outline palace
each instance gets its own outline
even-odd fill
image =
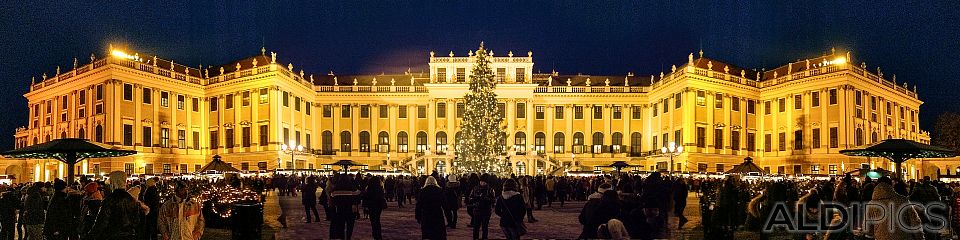
[[[267,51],[220,66],[187,67],[174,61],[111,47],[106,57],[93,56],[70,69],[34,80],[27,94],[29,117],[27,126],[18,128],[14,136],[18,148],[58,138],[84,138],[140,153],[132,156],[104,159],[89,159],[77,165],[78,174],[98,174],[119,170],[134,174],[184,173],[197,171],[216,154],[240,170],[324,169],[337,160],[347,159],[366,164],[367,170],[404,170],[415,174],[446,173],[456,166],[457,134],[464,108],[463,99],[475,57],[472,51],[464,55],[429,53],[429,71],[370,75],[307,74]],[[498,84],[496,89],[504,115],[509,159],[514,172],[525,174],[561,174],[565,171],[609,171],[612,161],[625,161],[633,166],[623,170],[698,172],[723,172],[749,157],[771,174],[839,174],[865,167],[893,168],[889,160],[842,156],[837,151],[862,146],[888,138],[903,138],[929,143],[929,133],[918,129],[918,110],[922,102],[906,83],[855,62],[850,52],[838,53],[832,50],[827,54],[794,62],[766,71],[742,67],[692,53],[668,71],[646,76],[630,73],[618,76],[568,75],[557,73],[535,73],[532,52],[491,57]],[[64,165],[54,160],[30,159],[0,159],[0,168],[22,181],[42,181],[64,176]],[[911,161],[905,164],[906,177],[937,176],[941,169],[957,168],[946,161]],[[682,146],[681,153],[661,153],[661,147]]]

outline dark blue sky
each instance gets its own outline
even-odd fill
[[[53,75],[57,65],[70,70],[74,56],[86,63],[91,52],[103,57],[110,42],[193,66],[217,64],[258,53],[261,46],[278,53],[279,58],[314,73],[334,72],[347,74],[391,72],[424,68],[430,50],[446,55],[451,50],[461,56],[484,40],[499,56],[511,50],[517,54],[534,53],[535,70],[549,72],[552,68],[562,73],[615,74],[634,72],[643,75],[656,74],[686,60],[686,55],[702,48],[706,56],[753,68],[768,68],[798,59],[820,55],[834,47],[852,51],[855,62],[866,62],[870,70],[879,65],[886,75],[897,74],[899,81],[917,85],[924,104],[921,108],[922,128],[929,131],[936,116],[944,111],[960,111],[955,91],[960,54],[960,1],[917,2],[895,1],[850,3],[831,1],[763,1],[753,2],[675,1],[652,2],[620,1],[320,1],[307,6],[293,1],[220,1],[200,4],[165,1],[135,1],[131,4],[87,3],[83,1],[47,2],[0,1],[0,89],[0,114],[0,149],[11,149],[13,129],[27,124],[27,107],[22,94],[27,91],[31,76]]]

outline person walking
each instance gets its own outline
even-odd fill
[[[319,213],[317,207],[317,197],[316,192],[318,188],[318,184],[315,177],[311,176],[312,177],[308,177],[306,183],[302,187],[302,191],[301,198],[305,213],[305,218],[306,223],[312,223],[310,214],[312,210],[314,216],[313,221],[320,222]]]
[[[525,204],[525,208],[524,212],[526,215],[528,222],[533,223],[538,221],[533,215],[533,210],[535,202],[534,184],[532,178],[529,176],[525,176],[520,179],[520,192]]]
[[[891,226],[921,226],[921,220],[915,208],[911,206],[907,197],[899,194],[895,190],[889,179],[883,176],[873,189],[872,200],[867,204],[875,206],[892,206],[900,214],[892,214],[890,209],[874,207],[867,207],[867,215],[865,219],[878,219],[878,221],[865,221],[864,230],[865,234],[872,237],[877,240],[924,239],[924,235],[921,228],[912,230],[902,227],[888,227]]]
[[[45,217],[47,204],[42,195],[41,191],[43,183],[42,182],[38,182],[31,185],[28,189],[28,191],[23,203],[23,217],[20,221],[25,227],[26,240],[43,240],[42,232],[43,226],[43,222]]]
[[[507,179],[503,185],[503,190],[500,198],[498,198],[496,203],[495,212],[500,218],[500,226],[507,240],[508,239],[515,240],[526,234],[527,229],[523,221],[526,204],[524,201],[523,197],[518,190],[518,185],[516,181],[512,179]]]
[[[20,202],[17,198],[15,192],[16,190],[13,186],[0,192],[0,240],[13,240],[16,224],[16,212]]]
[[[674,180],[673,189],[674,215],[678,217],[678,225],[677,229],[681,229],[689,220],[684,216],[684,210],[686,206],[689,188],[687,182],[682,178],[678,178]]]
[[[444,214],[447,221],[447,226],[452,229],[455,229],[457,225],[458,215],[458,211],[461,207],[461,197],[459,189],[460,186],[458,180],[455,178],[451,177],[445,187],[443,192],[444,196]]]
[[[83,239],[125,240],[138,238],[138,234],[137,227],[140,223],[141,211],[141,207],[134,197],[129,194],[126,189],[126,180],[127,176],[124,172],[116,171],[109,174],[109,187],[113,190],[103,201],[95,222],[92,228],[86,234]]]
[[[158,228],[163,240],[200,240],[204,231],[204,218],[202,212],[202,206],[197,199],[189,195],[189,191],[184,182],[175,182],[175,194],[167,199],[159,209],[158,220]]]
[[[614,190],[605,190],[600,194],[600,198],[595,198],[588,201],[578,217],[579,222],[582,224],[583,228],[579,239],[592,239],[597,238],[597,230],[599,226],[606,223],[611,219],[617,218],[620,213],[620,205],[619,194]]]
[[[47,214],[44,223],[43,235],[49,240],[56,240],[77,239],[79,236],[77,232],[80,209],[80,198],[79,193],[72,192],[66,186],[66,182],[56,178],[53,187],[55,191],[53,196],[51,196],[50,203],[47,207]]]
[[[93,226],[96,220],[96,217],[99,212],[103,199],[103,195],[100,189],[100,185],[96,182],[90,182],[85,184],[83,189],[84,195],[82,202],[83,205],[81,209],[81,220],[79,232],[83,234],[87,233]]]
[[[402,177],[398,178],[395,182],[396,200],[398,204],[398,208],[403,208],[404,206],[404,202],[406,201],[405,186],[407,184]]]
[[[330,194],[330,203],[332,206],[334,215],[331,221],[329,236],[332,239],[351,239],[355,223],[358,216],[358,210],[354,208],[360,203],[360,192],[357,185],[351,177],[345,174],[341,174],[334,177],[335,181]]]
[[[489,222],[495,201],[494,192],[485,179],[477,178],[478,184],[471,192],[467,198],[467,203],[468,209],[471,213],[471,226],[473,230],[473,239],[487,239]],[[475,173],[472,177],[476,177]]]
[[[431,176],[426,178],[424,184],[417,197],[415,212],[415,218],[420,225],[422,239],[430,239],[435,240],[446,239],[446,232],[444,214],[444,200],[442,192],[435,177]]]
[[[146,180],[146,188],[143,194],[142,201],[150,210],[145,217],[143,226],[144,226],[142,239],[149,240],[157,240],[159,235],[157,225],[159,215],[160,203],[160,198],[156,178],[151,178]]]
[[[387,207],[387,204],[385,196],[385,192],[381,183],[381,177],[370,177],[366,185],[366,189],[363,194],[362,199],[362,204],[370,220],[372,237],[377,240],[382,239],[381,216],[382,211]]]

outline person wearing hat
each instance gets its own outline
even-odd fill
[[[50,203],[47,208],[47,214],[44,223],[43,233],[46,238],[51,240],[62,239],[75,239],[79,237],[77,230],[80,212],[80,194],[66,187],[66,182],[57,178],[53,184],[54,193],[50,199]]]
[[[204,218],[201,210],[202,206],[197,199],[190,196],[189,191],[185,183],[179,181],[175,183],[175,194],[167,199],[160,208],[158,222],[158,227],[163,240],[199,240],[204,232]]]
[[[160,203],[159,191],[158,191],[156,178],[150,178],[146,180],[146,187],[142,196],[142,202],[150,209],[144,219],[143,232],[144,239],[150,240],[154,240],[158,239],[158,231],[157,224],[159,215]]]
[[[456,177],[450,177],[443,191],[444,197],[444,214],[447,221],[447,226],[452,229],[456,228],[458,216],[457,213],[461,206],[461,202],[460,185]]]

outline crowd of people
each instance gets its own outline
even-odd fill
[[[197,240],[203,235],[205,224],[202,203],[197,199],[199,189],[212,183],[207,181],[182,179],[162,180],[157,178],[129,180],[124,172],[111,172],[104,180],[81,178],[77,182],[69,183],[59,179],[49,182],[34,182],[10,185],[0,185],[0,240],[63,240],[86,239],[122,240],[143,239],[185,240]]]

